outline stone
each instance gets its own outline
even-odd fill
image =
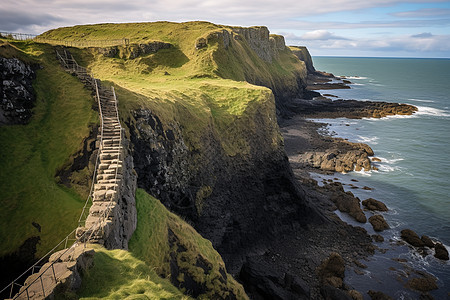
[[[439,259],[444,260],[449,260],[449,254],[447,250],[443,244],[441,243],[436,243],[435,246],[435,254],[434,256]]]
[[[381,292],[377,291],[369,290],[368,293],[372,300],[394,300],[391,297]]]
[[[343,280],[345,273],[345,263],[341,255],[333,251],[328,258],[324,260],[321,264],[317,269],[317,273],[319,278],[322,282],[330,285],[337,288],[342,287]]]
[[[426,246],[430,248],[434,248],[435,244],[428,236],[424,235],[422,235],[421,239],[425,245]]]
[[[368,199],[362,201],[362,205],[366,207],[368,209],[374,211],[388,211],[388,209],[386,205],[382,202],[372,198],[368,198]]]
[[[32,108],[34,107],[35,99],[35,94],[32,82],[35,77],[34,66],[33,67],[16,58],[6,58],[0,57],[0,125],[27,124],[32,115]]]
[[[350,290],[349,292],[348,290],[348,293],[351,297],[353,300],[363,300],[363,297],[361,293],[355,290]]]
[[[351,216],[357,221],[361,223],[366,223],[367,219],[360,206],[359,198],[354,197],[352,193],[344,193],[344,194],[337,192],[332,195],[331,199],[337,207],[339,211],[347,213]]]
[[[372,234],[372,237],[375,242],[379,242],[379,243],[384,241],[384,237],[378,234],[374,234],[373,236]]]
[[[411,288],[418,291],[425,292],[437,289],[438,287],[436,278],[430,275],[426,276],[427,277],[414,278],[408,281],[407,285]]]
[[[403,240],[404,240],[411,245],[417,247],[422,247],[425,245],[424,243],[414,231],[409,229],[405,229],[401,231],[401,236]]]
[[[369,221],[375,231],[379,232],[390,228],[389,226],[382,215],[374,215],[369,218]]]

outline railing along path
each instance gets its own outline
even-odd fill
[[[54,45],[59,45],[69,47],[77,47],[81,48],[86,47],[108,47],[120,45],[129,45],[130,41],[128,38],[117,39],[101,40],[62,40],[45,38],[38,35],[22,33],[6,32],[0,31],[0,38],[3,38],[17,40],[31,40],[38,43],[44,43]]]
[[[74,74],[87,86],[95,91],[95,97],[98,103],[101,125],[98,152],[90,191],[78,221],[79,225],[51,250],[1,291],[0,295],[9,289],[9,298],[18,299],[39,299],[44,298],[53,290],[64,275],[66,269],[61,269],[59,263],[65,258],[73,254],[79,245],[85,249],[87,243],[101,243],[111,226],[122,180],[122,144],[123,132],[119,119],[117,101],[114,88],[108,89],[101,87],[99,80],[93,77],[86,68],[79,66],[71,54],[65,50],[61,52],[56,51],[57,56],[65,70]],[[19,292],[13,297],[16,288],[20,288]],[[24,285],[18,284],[28,277]],[[67,249],[68,244],[73,241],[72,245]],[[58,251],[63,244],[63,250]],[[48,258],[49,262],[45,263]]]

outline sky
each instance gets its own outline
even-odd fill
[[[225,25],[248,26],[265,25],[272,33],[285,35],[287,45],[307,46],[313,56],[359,56],[382,57],[429,57],[450,58],[450,1],[422,0],[401,1],[397,0],[258,0],[127,0],[2,0],[0,7],[0,31],[39,34],[50,29],[81,24],[168,21],[179,22],[201,20]]]

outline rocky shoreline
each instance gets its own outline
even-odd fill
[[[310,172],[326,174],[333,174],[334,172],[367,171],[377,169],[370,162],[378,161],[369,145],[350,142],[341,138],[334,138],[324,130],[326,124],[310,121],[305,118],[336,118],[340,117],[353,118],[373,117],[378,118],[398,114],[409,115],[418,110],[415,106],[394,103],[348,100],[341,100],[333,101],[328,98],[316,94],[311,100],[296,100],[292,106],[296,114],[291,118],[282,121],[280,125],[285,142],[285,149],[295,176],[307,193],[310,199],[314,200],[329,218],[336,217],[336,229],[328,228],[329,232],[324,233],[329,238],[346,230],[345,225],[340,224],[340,220],[334,213],[335,209],[347,214],[360,224],[369,222],[376,234],[370,236],[372,244],[355,243],[353,249],[359,252],[359,256],[354,253],[343,255],[345,264],[349,268],[354,269],[355,273],[363,275],[364,264],[360,263],[358,258],[370,256],[376,251],[384,251],[376,245],[385,239],[378,233],[390,228],[382,213],[388,210],[385,204],[375,199],[369,198],[362,201],[349,191],[345,192],[342,184],[336,180],[324,180],[319,187],[318,182],[311,178]],[[343,276],[323,271],[324,265],[333,260],[337,265],[330,268],[336,270],[342,268],[338,266],[342,257],[333,251],[330,255],[316,270],[320,283],[320,293],[324,298],[339,299],[363,299],[362,294],[345,285]],[[448,253],[443,245],[438,241],[432,241],[426,236],[419,237],[416,233],[410,230],[403,230],[401,236],[405,244],[415,248],[417,252],[424,256],[430,254],[441,260],[448,260]],[[435,277],[423,271],[411,270],[409,272],[415,275],[405,281],[404,286],[418,293],[426,299],[433,299],[428,292],[437,288]],[[344,234],[340,236],[341,243],[333,246],[336,252],[345,253],[350,238]],[[317,84],[321,85],[321,89],[328,84],[331,90],[337,83],[328,83],[333,75],[320,76],[320,74],[314,78],[322,78]],[[370,299],[392,299],[380,291],[368,291]],[[353,234],[359,230],[361,242],[364,236],[370,237],[366,230],[360,227],[350,227],[349,231]],[[350,183],[350,189],[372,189],[369,187],[359,187]],[[311,236],[309,242],[321,244],[316,236]],[[324,250],[331,245],[323,245]],[[357,182],[356,178],[351,180]],[[323,235],[318,238],[323,239]]]

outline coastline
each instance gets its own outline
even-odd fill
[[[381,214],[361,205],[360,199],[354,196],[350,190],[357,189],[371,190],[370,186],[361,186],[355,178],[349,183],[344,183],[333,174],[365,170],[378,169],[370,162],[378,161],[369,145],[362,143],[353,143],[343,139],[333,137],[326,129],[327,124],[318,122],[310,119],[343,118],[351,119],[372,118],[379,118],[391,115],[410,115],[417,111],[416,107],[408,105],[399,105],[395,103],[384,104],[379,102],[347,100],[334,101],[330,99],[333,95],[315,95],[311,99],[296,100],[296,104],[292,105],[295,114],[291,119],[281,121],[280,128],[285,141],[285,150],[296,179],[310,192],[315,190],[324,195],[328,200],[328,204],[320,204],[322,208],[338,216],[348,224],[361,229],[369,236],[368,230],[376,233],[371,235],[374,247],[373,251],[368,251],[367,247],[354,246],[365,253],[366,257],[374,257],[379,253],[384,253],[388,250],[380,248],[389,244],[399,249],[403,247],[411,247],[411,241],[402,232],[400,240],[384,242],[383,235],[377,234],[390,227]],[[428,292],[437,289],[435,277],[425,272],[412,269],[408,266],[406,260],[396,261],[393,256],[389,259],[401,265],[396,267],[412,275],[405,278],[403,286],[418,297],[432,297]],[[367,265],[356,260],[350,261],[346,259],[346,264],[353,272],[349,274],[360,276],[368,272]],[[320,80],[320,89],[331,90],[337,85],[339,89],[350,81],[340,78],[332,77],[328,76],[329,88],[323,88],[327,83],[327,78]],[[330,161],[348,160],[347,165],[352,165],[351,169],[341,167],[341,163],[330,164]],[[310,173],[327,175],[327,179],[322,179],[318,183],[319,178]],[[417,252],[423,254],[423,248],[415,247]],[[301,110],[295,109],[306,105],[308,109]],[[348,291],[350,287],[344,286],[344,290]],[[336,84],[336,80],[341,80],[341,84]],[[360,159],[365,161],[358,166]],[[310,81],[310,86],[316,85]]]

